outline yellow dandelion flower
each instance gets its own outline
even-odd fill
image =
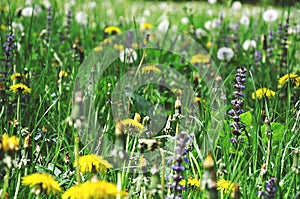
[[[121,121],[124,126],[124,133],[127,134],[138,134],[142,133],[143,129],[144,131],[144,126],[140,123],[133,119],[126,119]]]
[[[116,44],[112,47],[115,47],[113,48],[119,51],[120,51],[124,50],[124,46],[120,44],[118,44],[120,45]]]
[[[192,57],[190,61],[190,63],[195,64],[204,63],[208,63],[210,61],[210,57],[209,55],[199,54],[201,53],[197,54],[193,56]]]
[[[103,40],[103,42],[106,46],[107,45],[112,43],[112,40],[108,38],[107,38]]]
[[[15,151],[19,149],[19,138],[15,137],[17,136],[13,136],[9,137],[7,134],[3,134],[5,135],[2,135],[2,147],[5,153],[6,152],[11,151]]]
[[[153,27],[154,26],[150,23],[144,22],[145,23],[141,23],[140,26],[140,31],[142,32],[148,29],[152,29]]]
[[[217,190],[222,190],[225,194],[230,193],[233,191],[234,191],[235,188],[234,183],[230,182],[231,181],[226,180],[223,178],[222,178],[218,180],[217,183]]]
[[[6,28],[7,27],[3,24],[1,24],[1,30],[5,30]]]
[[[206,100],[203,99],[199,97],[194,97],[194,103],[195,103],[199,102],[204,104],[205,102],[206,104]]]
[[[22,77],[21,73],[15,73],[11,75],[10,79],[13,81],[14,81],[21,78]]]
[[[95,47],[94,50],[94,51],[98,52],[96,51],[102,51],[103,50],[103,46],[100,45],[100,46]]]
[[[65,71],[60,71],[59,74],[59,78],[61,79],[68,76],[68,73]]]
[[[161,71],[157,66],[153,65],[146,65],[148,66],[144,66],[142,69],[142,74],[151,74],[149,73],[153,72],[158,74],[162,72]]]
[[[132,43],[131,47],[134,49],[138,49],[139,46],[138,43]]]
[[[296,88],[300,87],[300,76],[296,74],[290,73],[292,74],[287,74],[281,77],[278,82],[279,86],[280,87],[281,87],[285,84],[290,80],[294,87]]]
[[[178,88],[175,88],[171,89],[172,92],[178,95],[182,95],[183,92],[182,89]]]
[[[30,94],[31,90],[29,87],[23,84],[15,84],[11,86],[10,85],[10,90],[15,93],[20,94]]]
[[[269,89],[265,88],[261,88],[259,89],[254,93],[252,93],[252,99],[259,98],[257,99],[262,99],[264,96],[268,98],[270,98],[274,97],[276,93],[273,91]]]
[[[79,159],[79,164],[81,173],[96,172],[106,173],[107,169],[113,168],[112,167],[112,166],[108,161],[104,160],[102,156],[94,155],[96,154],[93,154],[89,155],[81,156]],[[77,166],[76,161],[74,164],[75,168]]]
[[[117,187],[115,184],[106,181],[102,181],[94,182],[89,181],[83,184],[77,185],[76,185],[70,188],[62,195],[62,199],[91,199],[89,198],[98,199],[103,199],[116,198],[116,196],[120,194],[121,196],[125,195],[124,192],[118,192]]]
[[[141,117],[139,113],[135,113],[134,120],[140,123],[141,121]]]
[[[104,33],[111,35],[120,34],[122,32],[118,27],[114,26],[109,26],[104,29]]]
[[[206,47],[209,48],[213,45],[212,44],[209,40],[206,44]]]
[[[187,183],[185,179],[182,180],[178,183],[182,186],[185,186],[186,184],[192,186],[194,186],[200,188],[201,186],[201,182],[198,180],[194,178],[189,177],[187,181]]]
[[[29,186],[31,189],[31,191],[38,195],[41,191],[42,192],[49,194],[52,193],[56,194],[61,192],[62,191],[60,187],[58,182],[55,180],[53,178],[50,174],[44,173],[37,173],[29,175],[28,175],[22,178],[22,184],[25,185]]]

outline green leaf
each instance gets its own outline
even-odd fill
[[[272,137],[274,141],[279,141],[281,140],[284,129],[284,125],[280,123],[275,122],[271,124],[271,129],[273,133]]]
[[[251,115],[250,111],[243,113],[240,115],[241,122],[243,122],[246,126],[250,126],[252,122],[252,113]]]

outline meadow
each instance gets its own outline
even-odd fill
[[[204,198],[259,198],[270,199],[275,198],[300,199],[300,45],[300,3],[290,7],[274,7],[264,2],[257,5],[249,5],[231,1],[220,3],[213,0],[180,2],[115,0],[111,1],[77,1],[73,0],[55,1],[14,0],[0,2],[0,55],[1,59],[0,74],[0,199],[35,198],[92,199],[151,198],[185,199]]]

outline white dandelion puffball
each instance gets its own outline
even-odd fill
[[[160,24],[159,24],[157,29],[161,32],[167,32],[167,31],[169,27],[169,21],[167,19],[163,19],[165,20],[162,20]]]
[[[245,40],[245,42],[243,44],[243,49],[246,50],[251,49],[255,49],[256,47],[256,42],[253,40]]]
[[[217,0],[208,0],[208,3],[211,4],[216,4],[217,2]]]
[[[77,12],[75,16],[75,20],[78,21],[76,22],[84,26],[86,26],[88,22],[88,14],[84,12]]]
[[[189,20],[188,17],[184,17],[181,19],[181,23],[184,24],[188,24]]]
[[[121,51],[119,57],[121,61],[121,62],[125,63],[123,62],[128,63],[133,63],[137,58],[137,53],[131,48],[125,48],[125,49]]]
[[[223,47],[219,49],[217,53],[217,56],[219,60],[223,60],[230,61],[234,55],[234,53],[232,49],[228,47]]]
[[[143,14],[148,17],[151,15],[151,11],[147,9],[145,10],[144,10]]]
[[[245,16],[242,16],[240,20],[239,19],[240,24],[247,26],[249,26],[250,22],[250,21],[249,17],[244,15]]]
[[[12,28],[12,29],[14,32],[18,31],[23,32],[24,30],[24,28],[22,24],[17,22],[12,22],[12,26],[11,24]]]
[[[277,20],[278,16],[278,12],[277,11],[273,9],[270,9],[266,11],[263,13],[263,20],[269,23],[271,23]]]
[[[210,30],[212,29],[212,22],[210,21],[206,21],[204,25],[205,29]]]
[[[235,1],[234,3],[233,1],[231,8],[234,10],[241,10],[242,6],[241,2],[237,1]]]
[[[201,28],[197,28],[195,31],[195,33],[197,37],[197,38],[201,38],[201,37],[206,35],[207,34],[206,31]]]
[[[37,5],[33,7],[27,7],[23,9],[22,10],[21,14],[23,15],[21,16],[27,17],[31,17],[32,15],[35,16],[39,14],[42,10],[40,6]]]

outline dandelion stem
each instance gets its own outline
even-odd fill
[[[122,175],[120,171],[118,171],[117,178],[118,178],[117,185],[117,189],[118,193],[116,199],[120,199],[121,198],[120,191],[121,193],[122,183]]]
[[[80,173],[79,158],[79,136],[77,132],[76,131],[75,136],[74,152],[75,157],[76,167],[76,180],[79,185],[80,183]]]
[[[6,168],[6,175],[4,179],[4,183],[1,196],[1,199],[4,199],[6,195],[6,191],[8,187],[10,175],[10,169],[8,168]]]
[[[17,104],[17,120],[19,123],[20,115],[20,95],[18,95]]]

